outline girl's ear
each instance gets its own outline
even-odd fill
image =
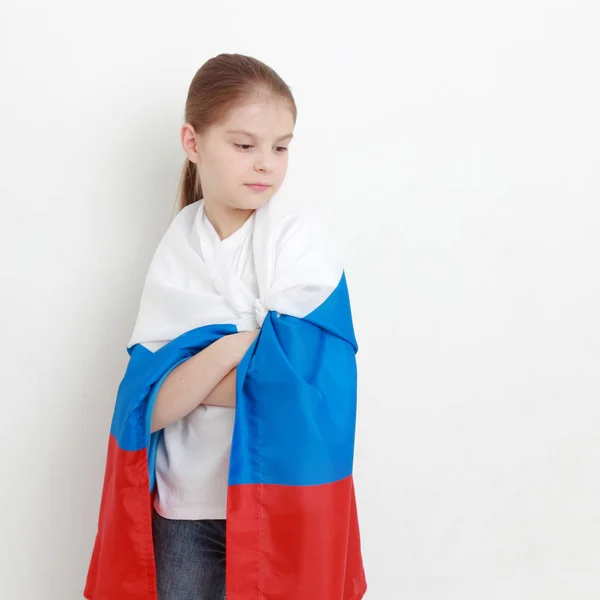
[[[200,162],[199,150],[195,132],[192,126],[188,123],[184,123],[181,128],[180,135],[183,149],[190,161],[196,164]]]

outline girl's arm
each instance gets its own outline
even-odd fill
[[[203,403],[206,405],[234,408],[236,405],[236,390],[237,368],[235,368],[228,373],[225,377],[207,396]]]
[[[222,380],[229,378],[223,385],[221,390],[215,393],[214,400],[223,402],[223,397],[228,395],[232,379],[235,383],[235,375],[229,377],[230,372],[235,369],[258,334],[258,329],[224,336],[173,369],[162,384],[158,392],[152,416],[151,432],[155,432],[184,417],[206,400],[209,395]]]

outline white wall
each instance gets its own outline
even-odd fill
[[[299,199],[320,207],[344,245],[360,352],[360,403],[355,470],[370,600],[533,600],[598,599],[600,592],[600,318],[600,228],[599,9],[596,2],[515,0],[372,4],[352,14],[348,4],[230,3],[111,1],[96,5],[62,0],[50,3],[3,3],[0,9],[0,269],[1,392],[0,481],[0,600],[71,600],[80,599],[95,532],[109,424],[146,269],[171,212],[183,156],[178,136],[188,84],[204,60],[223,51],[251,54],[273,66],[291,86],[300,109],[286,186]]]

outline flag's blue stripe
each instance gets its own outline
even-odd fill
[[[356,346],[345,277],[343,275],[337,288],[324,303],[304,319],[269,312],[257,340],[250,348],[237,369],[237,404],[228,484],[267,483],[286,485],[319,485],[341,480],[352,473],[356,408]],[[237,327],[225,324],[201,327],[181,335],[154,353],[138,344],[129,349],[130,360],[118,390],[111,431],[121,449],[128,451],[148,450],[150,489],[154,488],[156,450],[161,431],[150,435],[151,416],[159,388],[172,369],[224,335],[236,333]]]
[[[303,319],[269,312],[254,348],[244,358],[237,371],[237,403],[229,477],[229,485],[262,483],[300,486],[325,484],[341,480],[352,473],[356,411],[356,345],[345,278],[343,275],[338,287],[320,307]]]

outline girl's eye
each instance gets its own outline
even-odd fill
[[[250,148],[254,146],[247,144],[240,144],[234,143],[235,146],[245,151],[246,148]],[[287,148],[285,147],[278,147],[278,150],[281,150],[285,152],[287,151]]]

